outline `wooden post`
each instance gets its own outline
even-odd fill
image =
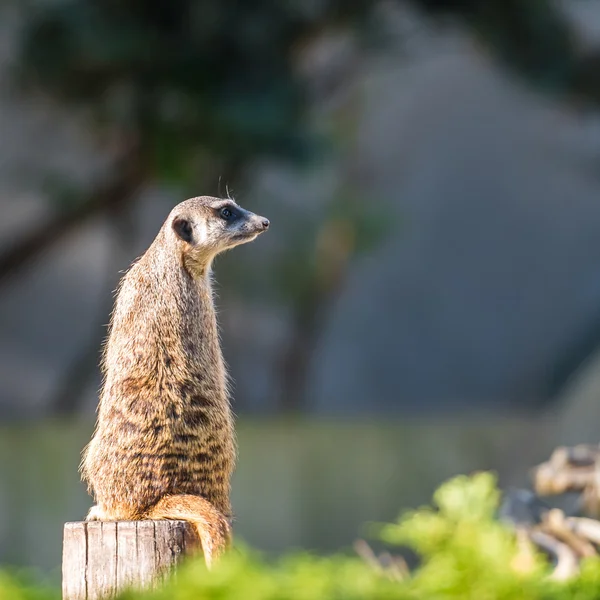
[[[194,528],[185,521],[154,521],[108,522],[92,521],[66,523],[64,527],[63,558],[63,600],[94,600],[110,597],[127,587],[154,587],[185,556],[199,552],[200,543]]]

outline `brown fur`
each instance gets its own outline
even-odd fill
[[[207,565],[223,551],[230,539],[230,481],[236,454],[232,413],[230,408],[226,373],[220,347],[211,283],[211,264],[215,254],[253,239],[268,226],[268,221],[242,209],[229,200],[201,197],[183,202],[173,209],[151,246],[122,279],[115,305],[103,358],[104,383],[100,398],[97,426],[92,439],[84,452],[82,472],[97,503],[90,511],[88,519],[112,520],[181,519],[191,521],[197,527]],[[235,223],[226,223],[218,216],[222,205],[230,206],[240,216]],[[184,239],[175,226],[182,219],[193,226],[193,240]]]

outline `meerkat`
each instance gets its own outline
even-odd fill
[[[181,202],[172,210],[152,244],[123,277],[119,286],[102,360],[103,383],[100,395],[96,427],[91,440],[84,450],[81,467],[83,479],[97,502],[90,510],[86,520],[109,520],[173,519],[190,521],[197,530],[206,563],[209,567],[231,542],[230,480],[236,457],[233,417],[230,406],[226,371],[221,351],[212,291],[211,266],[216,255],[235,246],[249,242],[269,228],[268,220],[242,208],[229,198],[197,197]]]

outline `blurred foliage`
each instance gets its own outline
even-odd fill
[[[0,600],[54,600],[60,598],[59,592],[52,588],[32,583],[30,579],[24,576],[19,576],[12,574],[4,573],[0,573]]]
[[[130,169],[129,181],[110,190],[113,204],[126,203],[137,189],[149,181],[181,187],[186,192],[214,193],[221,176],[225,184],[235,183],[255,157],[269,156],[299,161],[320,156],[315,149],[331,141],[318,136],[307,120],[307,83],[300,74],[301,55],[314,41],[344,28],[365,34],[364,41],[376,39],[371,16],[377,4],[366,0],[304,2],[300,0],[225,0],[217,3],[210,0],[54,0],[50,2],[30,1],[22,4],[24,19],[23,42],[16,73],[22,86],[92,115],[99,139],[108,138],[120,149],[121,170]],[[516,71],[546,89],[592,96],[600,83],[594,61],[582,59],[566,18],[552,0],[412,0],[412,4],[434,16],[450,14],[459,17],[493,53]],[[48,196],[64,214],[85,202],[69,183],[47,185]],[[100,203],[89,212],[82,211],[82,219],[105,207]],[[6,268],[20,266],[19,257],[12,257]]]
[[[527,74],[534,79],[551,79],[564,82],[564,78],[572,52],[572,39],[567,21],[553,0],[490,0],[483,2],[476,0],[416,0],[419,4],[435,14],[452,12],[461,15],[469,26],[503,59],[512,67]]]
[[[335,599],[512,600],[590,600],[599,598],[600,580],[600,561],[587,560],[579,576],[564,583],[549,579],[550,568],[543,557],[536,555],[526,571],[514,567],[519,551],[514,532],[495,519],[500,494],[491,473],[480,473],[470,477],[458,477],[444,484],[434,495],[435,508],[425,507],[405,514],[396,522],[381,527],[380,536],[389,544],[405,546],[417,551],[421,562],[414,572],[398,579],[358,558],[341,554],[329,557],[318,557],[298,552],[270,563],[245,548],[235,550],[211,572],[207,572],[201,561],[191,561],[180,569],[177,576],[160,589],[152,592],[126,592],[122,599],[172,600],[213,599],[289,600]],[[0,581],[0,599],[44,600],[59,597],[45,591],[19,585],[15,579],[4,576]]]
[[[495,519],[500,497],[493,476],[488,473],[480,473],[470,478],[459,477],[441,486],[434,495],[435,509],[425,508],[405,514],[398,524],[384,526],[381,533],[383,539],[389,543],[406,545],[416,550],[424,561],[413,577],[412,584],[424,597],[436,597],[439,593],[451,598],[537,598],[536,589],[544,574],[541,563],[534,565],[532,575],[537,577],[524,577],[515,572],[514,563],[518,550],[514,532]]]
[[[368,31],[372,4],[366,0],[313,2],[264,0],[212,2],[208,0],[164,0],[120,2],[116,0],[59,0],[49,3],[32,3],[28,10],[19,74],[21,81],[68,104],[90,108],[98,125],[126,132],[139,138],[148,175],[164,182],[195,182],[208,164],[229,164],[234,171],[253,157],[264,155],[301,159],[312,155],[314,140],[307,125],[305,89],[297,68],[298,55],[316,37],[342,27]],[[460,16],[497,56],[532,80],[552,89],[570,88],[577,77],[579,56],[567,22],[552,0],[412,0],[414,4],[435,15],[448,13]]]
[[[381,214],[366,198],[356,194],[347,185],[342,185],[327,201],[317,215],[298,215],[298,221],[290,233],[289,244],[282,250],[276,262],[277,281],[282,283],[280,290],[285,301],[293,303],[299,307],[309,305],[314,295],[334,293],[343,280],[351,261],[376,247],[392,229],[395,224],[393,218],[382,219]]]
[[[411,0],[413,4],[436,16],[457,15],[495,57],[512,71],[546,92],[565,94],[595,105],[600,104],[600,76],[598,52],[583,51],[560,4],[553,0]]]
[[[310,3],[268,0],[239,1],[175,0],[119,2],[115,0],[64,0],[37,7],[28,18],[20,67],[20,81],[67,103],[90,108],[98,124],[138,135],[151,175],[162,181],[178,182],[192,178],[202,158],[220,159],[236,167],[251,158],[265,154],[298,159],[306,156],[311,144],[303,114],[304,93],[293,64],[299,50],[317,33],[350,20],[359,24],[369,5],[368,1]]]

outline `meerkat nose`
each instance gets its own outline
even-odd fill
[[[270,221],[267,219],[262,219],[261,223],[264,230],[268,229],[270,224]]]

